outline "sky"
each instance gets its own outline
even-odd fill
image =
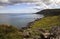
[[[53,9],[58,8],[59,10],[60,6],[60,0],[0,0],[0,13],[35,13],[44,9]]]

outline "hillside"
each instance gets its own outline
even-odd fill
[[[43,10],[39,12],[36,13],[39,14],[44,14],[44,16],[46,16],[41,19],[36,21],[32,24],[31,25],[32,28],[37,28],[50,29],[52,25],[53,26],[60,26],[60,9],[46,9],[44,10]]]
[[[49,15],[47,16],[52,15],[50,16],[56,15],[60,15],[60,9],[44,9],[44,10],[37,12],[37,14],[40,14]]]
[[[50,31],[52,33],[54,34],[51,36],[55,36],[53,38],[59,36],[60,31],[59,33],[60,29],[60,15],[56,16],[48,16],[41,19],[33,22],[30,26],[31,27],[26,30],[27,31],[30,33],[29,37],[32,38],[40,39],[38,38],[43,39],[44,39],[46,35],[47,35],[47,39],[50,34],[51,35],[50,33],[49,35]],[[58,28],[56,27],[59,27],[59,31],[57,30]],[[48,34],[44,35],[46,33],[48,33]],[[41,36],[42,34],[42,38]],[[54,28],[55,27],[57,28]],[[57,34],[58,32],[58,35]],[[56,35],[57,35],[57,36],[56,36]]]
[[[34,22],[35,23],[31,25],[32,30],[33,29],[37,28],[41,28],[45,30],[49,30],[52,26],[60,26],[60,15],[56,16],[48,16],[41,19]]]
[[[26,27],[21,29],[16,29],[18,28],[11,26],[13,25],[6,25],[4,24],[0,25],[0,39],[50,39],[51,37],[54,38],[58,38],[59,35],[60,37],[60,9],[55,10],[57,9],[54,10],[53,8],[52,10],[50,9],[51,10],[47,9],[46,10],[42,10],[42,11],[38,13],[41,14],[42,13],[46,16],[40,19],[38,19],[32,22]],[[47,12],[48,12],[48,13],[47,14]]]
[[[33,22],[31,22],[30,26],[26,31],[30,32],[31,35],[29,35],[30,39],[32,37],[33,38],[40,39],[38,38],[43,39],[49,39],[50,37],[50,35],[55,37],[53,37],[53,38],[57,37],[58,39],[57,35],[58,37],[60,34],[59,35],[60,31],[60,9],[49,9],[51,10],[47,9],[46,10],[42,10],[42,11],[37,14],[39,14],[43,13],[45,17],[41,18],[43,19],[38,19]],[[47,38],[44,37],[47,35]],[[52,33],[52,35],[50,34],[48,33]],[[46,33],[48,34],[45,34]]]

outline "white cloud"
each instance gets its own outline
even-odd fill
[[[24,3],[31,2],[36,2],[34,3],[39,2],[43,2],[47,4],[48,3],[54,2],[54,1],[58,3],[59,2],[60,2],[59,0],[0,0],[1,5],[2,4],[6,3],[7,4],[14,4],[18,3],[22,3],[26,2]]]
[[[26,13],[30,12],[31,14],[33,12],[39,11],[43,9],[50,8],[51,9],[51,8],[60,8],[60,0],[0,0],[0,13],[9,13],[9,12],[12,13],[13,12],[13,13],[19,13],[20,12],[21,13],[25,12]],[[17,9],[17,10],[14,9],[14,10],[11,10],[9,9],[9,10],[4,10],[4,7],[8,6],[8,5],[16,5],[16,6],[19,6],[20,4],[27,4],[28,6],[30,6],[30,7],[28,7],[26,9],[24,8],[24,9]],[[30,5],[32,5],[31,7]],[[1,9],[1,8],[3,8]],[[3,9],[3,10],[2,10]]]
[[[19,5],[21,3],[34,4],[37,6],[38,4],[40,7],[44,6],[46,8],[52,8],[52,5],[59,6],[60,6],[60,0],[0,0],[0,6],[4,6],[11,5]]]
[[[0,6],[0,8],[5,8],[2,6]]]
[[[9,0],[0,0],[0,2],[5,3],[9,2],[7,1]]]

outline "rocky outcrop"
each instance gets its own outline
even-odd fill
[[[35,36],[32,34],[33,30],[32,32],[29,28],[28,30],[23,32],[23,34],[24,38],[28,39],[26,38],[30,39],[28,38],[35,39],[60,39],[60,26],[53,26],[49,31],[47,30],[40,29],[40,28],[33,31],[35,32],[39,32],[39,35],[36,36],[35,34]]]
[[[59,39],[60,39],[60,26],[55,26],[51,28],[50,32],[53,36],[54,38]],[[52,37],[52,36],[51,35],[51,37]]]

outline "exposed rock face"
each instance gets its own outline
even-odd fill
[[[33,31],[31,31],[31,29],[24,30],[22,33],[24,39],[60,39],[60,26],[54,26],[50,29],[52,30],[44,30],[39,28]],[[36,32],[34,33],[39,32],[41,34],[38,35],[33,33]]]
[[[59,36],[60,38],[60,26],[56,26],[52,27],[52,29],[50,31],[50,33],[54,36],[52,37],[59,38],[60,39]]]
[[[60,9],[47,9],[37,12],[37,14],[41,14],[48,15],[60,15]]]
[[[40,35],[41,38],[39,39],[60,39],[60,26],[54,26],[54,28],[53,26],[49,32],[42,32]]]

